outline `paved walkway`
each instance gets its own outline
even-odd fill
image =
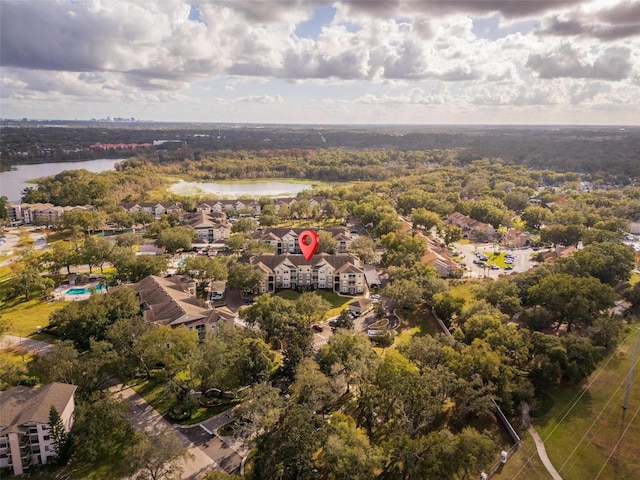
[[[526,426],[528,431],[534,440],[538,454],[543,464],[554,480],[564,480],[552,464],[546,452],[543,440],[540,437],[532,425],[530,417],[530,409],[528,404],[522,401],[522,415],[523,421]]]
[[[15,347],[22,348],[28,351],[38,353],[45,353],[53,347],[53,345],[45,342],[24,337],[20,337],[9,335],[3,335],[0,339],[0,348],[4,348]]]

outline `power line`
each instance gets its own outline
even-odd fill
[[[618,349],[630,338],[636,333],[634,331],[624,339],[616,349],[610,355],[605,364],[601,366],[598,372],[595,376],[576,397],[572,404],[570,406],[567,411],[557,423],[554,427],[546,436],[545,440],[549,439],[550,437],[573,409],[601,374],[616,354]]]
[[[543,441],[547,441],[555,431],[569,414],[597,379],[616,354],[618,349],[630,338],[636,333],[633,332],[623,339],[617,347],[610,355],[606,362],[600,367],[597,373],[581,392],[577,394],[571,402],[567,410],[551,431],[547,434]],[[533,452],[513,477],[515,479],[520,475],[534,457],[538,455],[537,448],[534,448]]]
[[[588,429],[585,432],[580,440],[576,445],[572,451],[568,456],[562,466],[558,469],[558,473],[565,467],[567,463],[575,453],[584,440],[593,428],[613,399],[616,395],[621,386],[625,383],[626,379],[623,379],[610,397]]]
[[[623,432],[618,441],[614,446],[611,452],[605,461],[598,474],[595,478],[595,480],[598,479],[611,458],[616,449],[622,440],[627,431],[633,423],[633,421],[636,417],[640,410],[640,405],[636,410],[632,418]]]

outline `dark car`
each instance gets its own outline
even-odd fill
[[[254,302],[254,298],[246,298],[248,299],[244,299],[244,304],[253,304]]]
[[[324,327],[323,326],[318,324],[314,324],[312,327],[313,330],[317,332],[322,332],[324,331]]]

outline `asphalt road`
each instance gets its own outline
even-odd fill
[[[214,434],[213,435],[199,425],[187,428],[181,428],[180,432],[219,466],[226,472],[231,474],[240,472],[242,458],[235,450],[225,443],[222,438]]]

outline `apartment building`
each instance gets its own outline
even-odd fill
[[[21,475],[31,467],[46,463],[56,455],[49,419],[50,410],[53,405],[60,415],[65,429],[69,432],[73,422],[75,406],[74,396],[77,386],[55,382],[50,384],[36,388],[20,386],[9,389],[0,393],[0,468],[8,468],[12,470],[14,475]]]
[[[227,240],[231,233],[231,224],[227,222],[225,213],[209,212],[203,210],[199,210],[193,213],[188,213],[183,216],[181,220],[182,223],[194,229],[200,239],[208,243],[218,242]]]
[[[270,228],[264,229],[256,234],[256,238],[273,246],[277,254],[284,254],[288,253],[295,254],[300,254],[302,253],[299,247],[298,240],[299,235],[306,229],[302,228],[294,228],[285,227],[281,228]],[[333,238],[336,242],[336,253],[347,253],[353,239],[348,229],[341,227],[335,228],[323,229],[332,234]]]
[[[252,257],[250,261],[252,266],[264,273],[264,280],[260,290],[261,294],[267,292],[271,293],[281,289],[296,289],[301,288],[330,290],[337,293],[352,294],[358,294],[366,291],[367,285],[363,269],[358,258],[349,254],[332,255],[326,254],[315,255],[308,261],[301,255],[290,254],[262,254]]]
[[[7,215],[11,225],[19,225],[23,224],[28,225],[34,224],[45,225],[52,225],[60,222],[63,213],[70,211],[81,210],[96,210],[92,205],[76,206],[58,206],[48,203],[43,203],[27,204],[29,203],[15,204],[9,203],[6,205]]]
[[[475,220],[458,212],[454,212],[449,215],[446,218],[447,223],[460,227],[462,230],[464,237],[474,240],[493,240],[496,234],[495,228],[489,224]]]
[[[173,328],[183,326],[190,330],[195,329],[201,337],[209,330],[213,329],[218,321],[232,321],[235,316],[227,307],[214,308],[196,297],[196,281],[186,276],[163,277],[155,276],[150,276],[131,286],[138,294],[144,319],[158,325],[167,325]]]
[[[121,204],[128,212],[133,213],[142,211],[151,215],[155,218],[158,219],[164,215],[175,212],[179,214],[183,211],[181,202],[143,202],[125,203]]]

